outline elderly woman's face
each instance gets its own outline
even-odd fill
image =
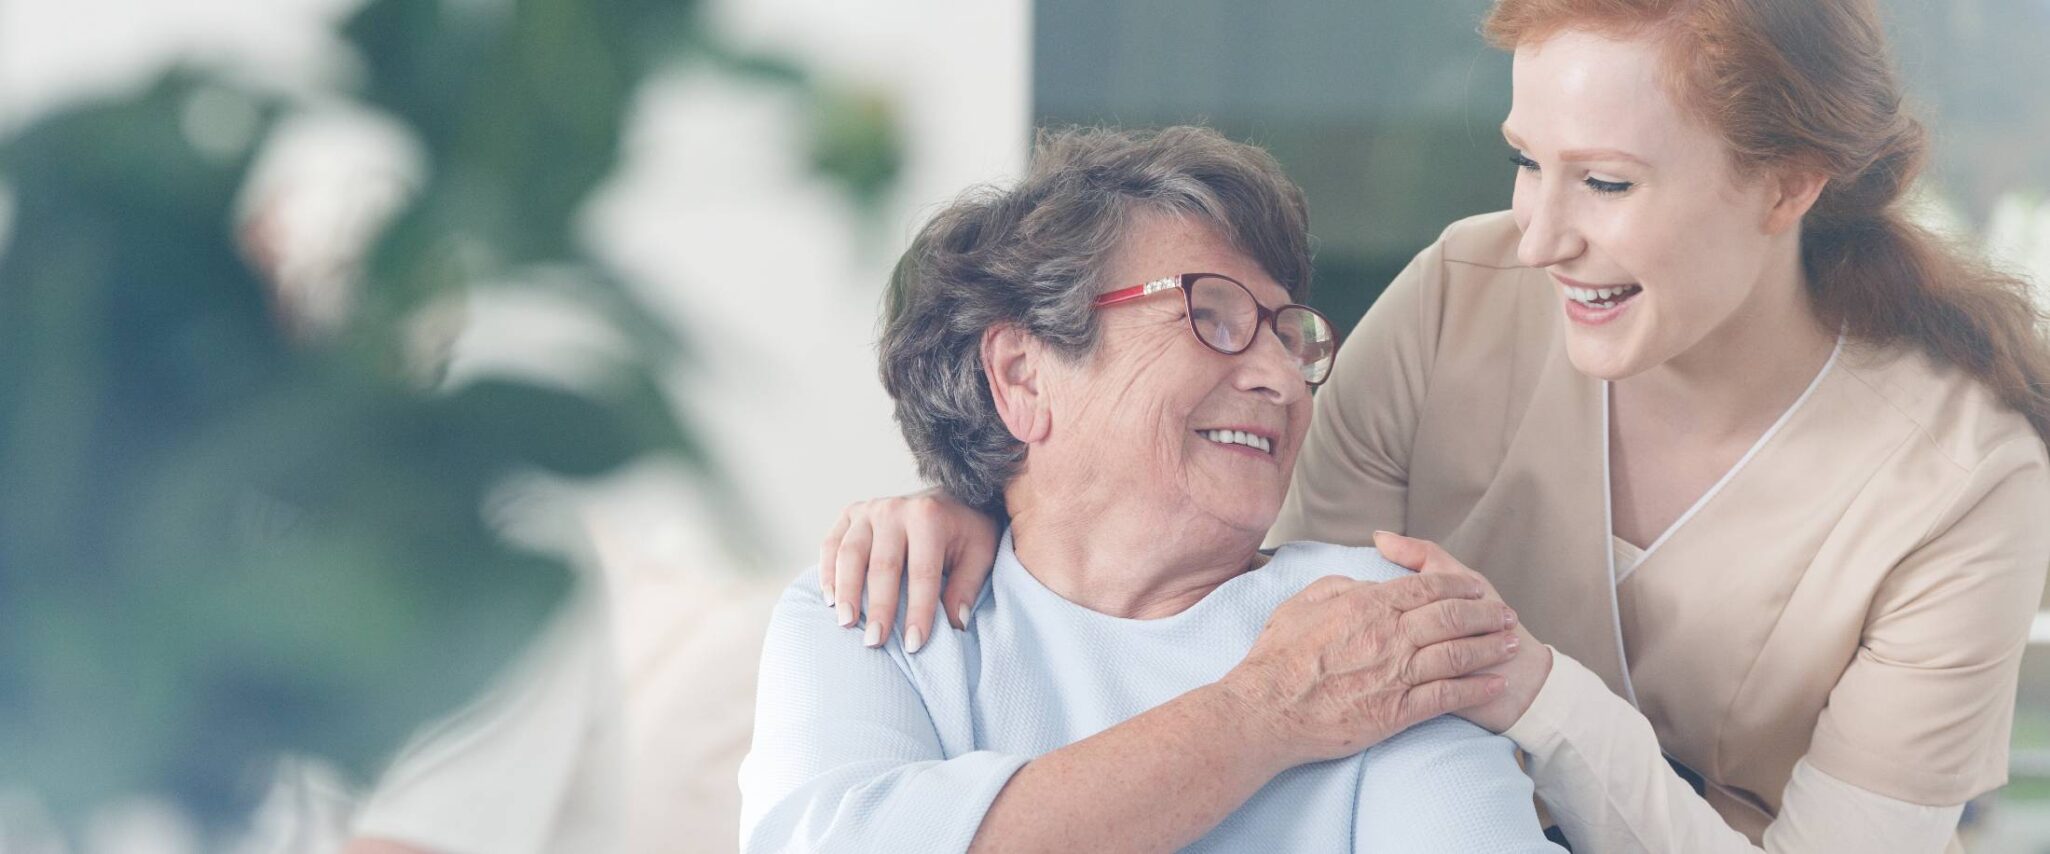
[[[1028,465],[1043,473],[1057,465],[1064,478],[1076,478],[1130,496],[1128,506],[1170,519],[1187,520],[1192,513],[1253,534],[1263,534],[1277,516],[1309,420],[1310,394],[1295,358],[1284,349],[1271,327],[1263,324],[1252,346],[1240,355],[1223,355],[1207,347],[1193,335],[1181,293],[1172,291],[1099,310],[1099,344],[1089,357],[1054,372],[1048,387],[1054,423],[1048,443]],[[1183,273],[1217,272],[1242,282],[1259,302],[1271,309],[1289,302],[1288,293],[1271,276],[1199,221],[1160,215],[1143,220],[1106,272],[1106,291]],[[1259,449],[1221,431],[1258,436],[1269,448]]]

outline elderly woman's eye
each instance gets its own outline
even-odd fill
[[[1198,331],[1207,339],[1221,343],[1231,337],[1228,325],[1216,310],[1198,308],[1191,314],[1191,318]]]
[[[1224,322],[1220,319],[1213,321],[1199,318],[1198,327],[1202,337],[1214,346],[1228,350],[1237,350],[1241,345],[1239,338],[1231,324]]]

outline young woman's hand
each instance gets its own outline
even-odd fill
[[[863,611],[860,603],[866,593],[866,644],[877,647],[889,636],[897,616],[900,584],[908,588],[905,649],[915,654],[933,634],[935,611],[942,603],[950,625],[965,630],[965,621],[993,566],[999,532],[997,521],[935,489],[910,495],[861,501],[847,505],[821,545],[818,568],[825,603],[835,607],[840,624],[851,628]]]
[[[1506,690],[1486,703],[1453,710],[1455,714],[1496,733],[1506,731],[1528,710],[1550,673],[1553,652],[1519,623],[1514,629],[1519,639],[1518,652],[1514,657],[1483,672],[1501,675],[1506,681]],[[1434,542],[1401,536],[1383,530],[1374,534],[1375,547],[1390,561],[1425,575],[1470,579],[1482,587],[1488,601],[1501,602],[1501,598],[1484,576],[1466,567]]]
[[[1242,729],[1277,764],[1273,770],[1355,754],[1424,720],[1459,709],[1489,704],[1503,694],[1504,678],[1482,672],[1517,655],[1514,612],[1498,600],[1488,601],[1486,585],[1464,576],[1436,572],[1376,584],[1335,576],[1320,579],[1277,607],[1244,660],[1215,684],[1233,702]]]

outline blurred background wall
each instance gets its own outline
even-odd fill
[[[690,354],[662,378],[726,481],[718,488],[658,462],[566,491],[562,519],[534,521],[535,537],[564,539],[605,582],[634,763],[629,838],[636,850],[731,851],[735,832],[734,768],[746,746],[755,659],[772,595],[807,563],[832,516],[847,501],[919,486],[874,373],[874,321],[886,272],[924,215],[970,185],[1019,175],[1035,124],[1203,122],[1271,148],[1308,191],[1318,243],[1317,302],[1348,328],[1396,271],[1453,219],[1507,206],[1511,172],[1496,128],[1507,108],[1508,61],[1474,34],[1482,0],[1298,0],[1263,5],[1211,0],[717,0],[707,6],[709,25],[737,46],[796,57],[895,132],[902,169],[867,196],[820,179],[809,166],[816,103],[762,80],[685,66],[646,82],[628,125],[623,163],[582,217],[580,236],[619,269]],[[2036,82],[2050,79],[2050,3],[2037,0],[1886,1],[1911,94],[1937,133],[1937,162],[1923,191],[1926,215],[2044,282],[2050,278],[2050,99]],[[0,0],[0,130],[73,102],[136,87],[172,62],[201,62],[292,89],[346,86],[354,61],[330,32],[354,0]],[[251,181],[250,205],[271,206],[287,262],[315,272],[351,251],[419,170],[404,136],[377,117],[341,107],[295,119]],[[456,374],[522,373],[575,382],[616,347],[611,332],[559,297],[511,291],[477,295],[463,311],[452,367]],[[2039,647],[2028,663],[2018,727],[2015,786],[1985,806],[1984,850],[2050,850],[2050,654]]]

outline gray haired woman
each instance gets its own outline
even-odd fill
[[[1329,322],[1303,304],[1310,275],[1305,201],[1267,154],[1203,129],[1175,128],[1149,133],[1081,129],[1042,138],[1031,171],[1014,189],[977,191],[938,214],[920,233],[895,273],[881,348],[882,376],[923,473],[951,494],[1007,519],[990,583],[952,632],[899,634],[879,618],[861,636],[839,630],[862,619],[851,607],[822,608],[815,575],[800,577],[777,605],[764,651],[753,749],[741,771],[746,850],[1180,849],[1323,851],[1519,851],[1547,849],[1510,742],[1443,713],[1498,698],[1502,677],[1474,671],[1512,659],[1514,615],[1468,576],[1408,574],[1369,550],[1299,542],[1260,554],[1306,431],[1311,388],[1327,378],[1337,344]],[[940,556],[875,555],[881,565],[940,560]],[[899,604],[899,591],[874,586],[869,600]]]

